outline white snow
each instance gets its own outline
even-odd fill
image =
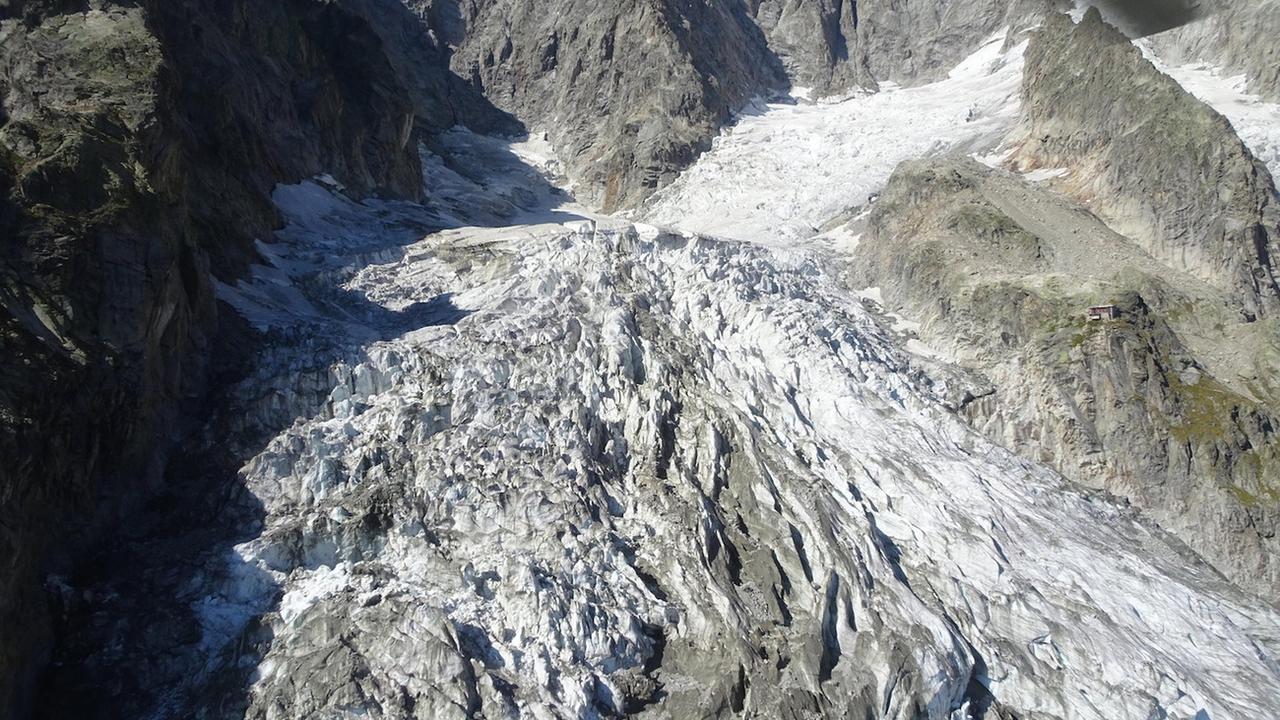
[[[936,349],[919,339],[918,334],[922,326],[920,322],[912,320],[884,308],[881,287],[870,287],[857,292],[856,297],[870,302],[874,310],[889,321],[887,330],[898,335],[903,347],[909,352],[916,355],[945,362],[954,362],[954,358]]]
[[[866,204],[870,196],[882,188],[897,165],[904,160],[961,149],[979,149],[997,142],[1017,119],[1024,43],[1004,53],[1005,35],[992,38],[941,81],[913,88],[900,88],[887,82],[877,94],[862,93],[838,103],[769,104],[758,114],[746,114],[714,141],[713,147],[671,185],[658,193],[642,216],[651,222],[709,234],[766,243],[787,243],[813,237],[828,220]]]
[[[1007,161],[1014,155],[1017,149],[1005,147],[1003,144],[990,152],[979,152],[971,154],[971,157],[978,162],[992,169],[1002,169]]]
[[[1027,172],[1022,174],[1023,178],[1030,182],[1037,183],[1041,183],[1066,176],[1070,170],[1066,168],[1042,168]]]
[[[861,240],[862,234],[853,231],[845,224],[841,224],[833,229],[816,236],[812,239],[817,243],[824,245],[837,252],[845,254],[853,254]]]
[[[352,581],[349,563],[342,563],[335,567],[323,566],[311,570],[303,569],[297,570],[287,586],[287,590],[281,599],[278,609],[282,621],[287,624],[292,622],[319,602],[350,587]]]
[[[245,467],[246,482],[268,510],[268,529],[239,559],[283,586],[285,596],[269,620],[277,648],[258,669],[259,684],[284,676],[304,618],[341,593],[355,619],[374,582],[339,565],[306,561],[307,554],[329,557],[346,531],[312,539],[321,550],[293,549],[291,527],[359,526],[344,510],[375,484],[395,481],[430,502],[423,518],[412,516],[375,551],[381,593],[394,593],[409,618],[439,611],[456,625],[482,629],[531,715],[590,715],[593,693],[575,690],[610,682],[609,668],[639,663],[638,625],[660,623],[671,636],[711,643],[739,603],[711,580],[691,538],[673,517],[702,512],[719,437],[754,438],[732,460],[774,469],[736,480],[738,497],[763,497],[758,510],[813,539],[834,532],[835,544],[807,543],[816,573],[872,578],[840,590],[870,629],[842,630],[843,666],[878,668],[876,696],[888,696],[898,681],[881,649],[910,642],[923,718],[951,719],[966,682],[972,646],[987,663],[986,683],[1004,703],[1048,716],[1097,719],[1146,716],[1158,707],[1170,717],[1261,717],[1277,707],[1268,689],[1280,681],[1268,648],[1280,639],[1280,614],[1249,604],[1116,507],[1079,496],[1051,471],[1016,458],[977,436],[904,372],[898,344],[915,326],[903,317],[885,329],[861,304],[879,291],[846,292],[807,249],[768,248],[604,221],[572,221],[496,228],[465,227],[433,233],[402,248],[396,259],[361,269],[343,286],[392,310],[435,299],[446,282],[468,314],[449,328],[419,328],[364,345],[359,363],[335,371],[334,413],[302,419]],[[659,443],[656,417],[671,392],[685,405],[675,444],[685,477],[667,489],[648,485],[645,460]],[[606,539],[615,533],[643,539],[636,549],[662,578],[668,599],[653,598]],[[367,654],[368,671],[393,688],[400,655]],[[900,570],[879,558],[875,537],[888,538],[900,551]],[[457,537],[443,561],[418,527],[424,523],[435,536]],[[234,610],[245,585],[238,581],[207,607]],[[823,599],[798,586],[790,600],[796,612]],[[601,476],[591,469],[620,452],[631,459]],[[386,638],[393,648],[431,641],[422,634]],[[600,456],[598,422],[618,433]],[[594,486],[612,501],[589,510]]]
[[[793,99],[801,101],[813,101],[813,90],[811,87],[799,86],[793,86],[790,91],[790,95]]]

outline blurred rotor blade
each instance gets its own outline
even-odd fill
[[[1131,38],[1143,37],[1175,28],[1192,22],[1209,14],[1211,9],[1205,0],[1083,0],[1078,4],[1097,7],[1106,20],[1120,29]]]

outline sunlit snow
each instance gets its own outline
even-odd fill
[[[910,337],[914,322],[882,311],[879,289],[850,290],[827,270],[827,252],[854,252],[861,237],[832,219],[855,218],[901,160],[952,150],[999,162],[996,145],[1016,121],[1023,46],[1009,48],[996,37],[942,82],[827,103],[776,104],[745,115],[635,222],[588,213],[553,186],[559,165],[542,139],[513,143],[456,130],[442,138],[455,165],[424,150],[430,205],[351,201],[325,179],[277,189],[275,199],[290,224],[260,250],[267,265],[219,294],[276,339],[269,365],[278,403],[294,403],[298,384],[318,381],[321,397],[242,468],[243,478],[268,514],[262,536],[240,545],[218,587],[197,601],[207,647],[230,647],[250,617],[261,613],[274,638],[252,693],[287,678],[308,619],[335,612],[359,634],[366,601],[393,595],[413,631],[387,638],[417,662],[445,661],[419,650],[431,622],[480,632],[499,661],[473,670],[515,690],[531,717],[594,717],[617,669],[640,666],[655,652],[638,627],[660,627],[671,647],[745,633],[742,589],[716,583],[699,528],[712,528],[722,491],[750,521],[809,537],[807,568],[838,581],[833,592],[798,576],[792,589],[796,618],[838,595],[833,641],[840,673],[870,667],[874,696],[897,700],[880,717],[969,720],[963,698],[971,678],[1012,706],[1050,718],[1261,718],[1276,709],[1280,614],[1241,595],[1126,509],[1070,489],[1059,475],[988,443],[948,409],[963,382],[934,351]],[[365,656],[374,684],[431,695],[434,666],[408,677],[393,657]],[[370,495],[390,487],[387,526],[375,543],[356,546]],[[909,647],[918,679],[901,684],[893,653]],[[311,367],[317,346],[336,349],[319,381]],[[807,683],[798,663],[779,671],[783,683]],[[732,488],[714,474],[731,459],[737,471]],[[642,581],[640,564],[661,578],[661,595]],[[636,539],[632,557],[616,549],[619,537]],[[664,451],[671,465],[657,473],[652,459]],[[1051,168],[1027,179],[1046,182],[1061,172]]]
[[[765,243],[788,242],[817,236],[825,224],[868,203],[871,196],[882,188],[897,165],[905,160],[947,151],[984,149],[999,141],[1017,120],[1025,43],[1007,49],[1004,34],[993,38],[940,82],[906,89],[887,84],[876,94],[860,94],[836,103],[809,103],[798,97],[795,103],[761,105],[743,115],[714,142],[713,147],[674,183],[659,193],[642,216],[652,222],[710,234]]]

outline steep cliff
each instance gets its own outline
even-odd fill
[[[7,629],[0,640],[0,708],[19,702],[47,647],[44,594],[39,588],[51,552],[63,558],[144,498],[161,479],[165,457],[182,430],[180,409],[200,396],[217,323],[213,276],[234,277],[254,258],[253,239],[267,237],[279,220],[268,196],[275,183],[330,171],[355,192],[417,197],[421,177],[414,134],[414,106],[392,72],[377,34],[339,4],[292,0],[274,3],[193,1],[143,3],[19,2],[0,7],[0,226],[4,239],[0,269],[4,362],[0,371],[0,501],[5,519],[0,537],[0,620]]]
[[[708,145],[716,130],[751,98],[784,88],[787,82],[781,67],[741,5],[680,0],[632,0],[604,5],[576,0],[487,0],[471,3],[409,3],[433,23],[452,48],[452,67],[498,106],[550,136],[581,198],[607,209],[630,205],[670,179]]]
[[[1066,0],[979,0],[963,3],[906,3],[877,0],[746,0],[754,18],[764,31],[771,49],[782,59],[794,83],[815,89],[820,94],[837,94],[857,88],[875,88],[882,82],[913,84],[939,79],[989,39],[1008,28],[1012,39],[1037,23],[1047,10],[1069,8]]]
[[[1151,254],[1234,294],[1246,319],[1280,312],[1276,265],[1280,252],[1280,214],[1272,180],[1264,165],[1253,157],[1225,118],[1184,91],[1174,80],[1156,70],[1128,40],[1092,8],[1078,25],[1063,15],[1051,15],[1028,49],[1024,85],[1025,138],[1014,159],[1021,169],[1071,168],[1073,181],[1069,191],[1124,235],[1138,240]]]

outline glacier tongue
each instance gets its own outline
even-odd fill
[[[560,211],[528,224],[426,231],[433,214],[415,206],[351,202],[311,182],[277,193],[293,223],[271,247],[274,269],[224,293],[244,313],[283,338],[253,382],[274,378],[269,411],[301,415],[241,471],[268,515],[261,536],[238,546],[223,584],[201,601],[206,644],[221,645],[230,663],[258,663],[248,714],[254,717],[594,717],[644,711],[655,717],[715,716],[749,708],[764,716],[979,717],[992,705],[1032,718],[1249,718],[1276,715],[1280,615],[1248,601],[1122,509],[1068,489],[1059,477],[986,442],[946,409],[964,390],[964,377],[908,352],[831,273],[819,248],[771,248]],[[243,652],[242,620],[264,611],[269,640],[262,657]],[[323,379],[304,371],[319,345],[347,348]],[[484,183],[456,179],[458,206],[433,216],[462,216]]]

